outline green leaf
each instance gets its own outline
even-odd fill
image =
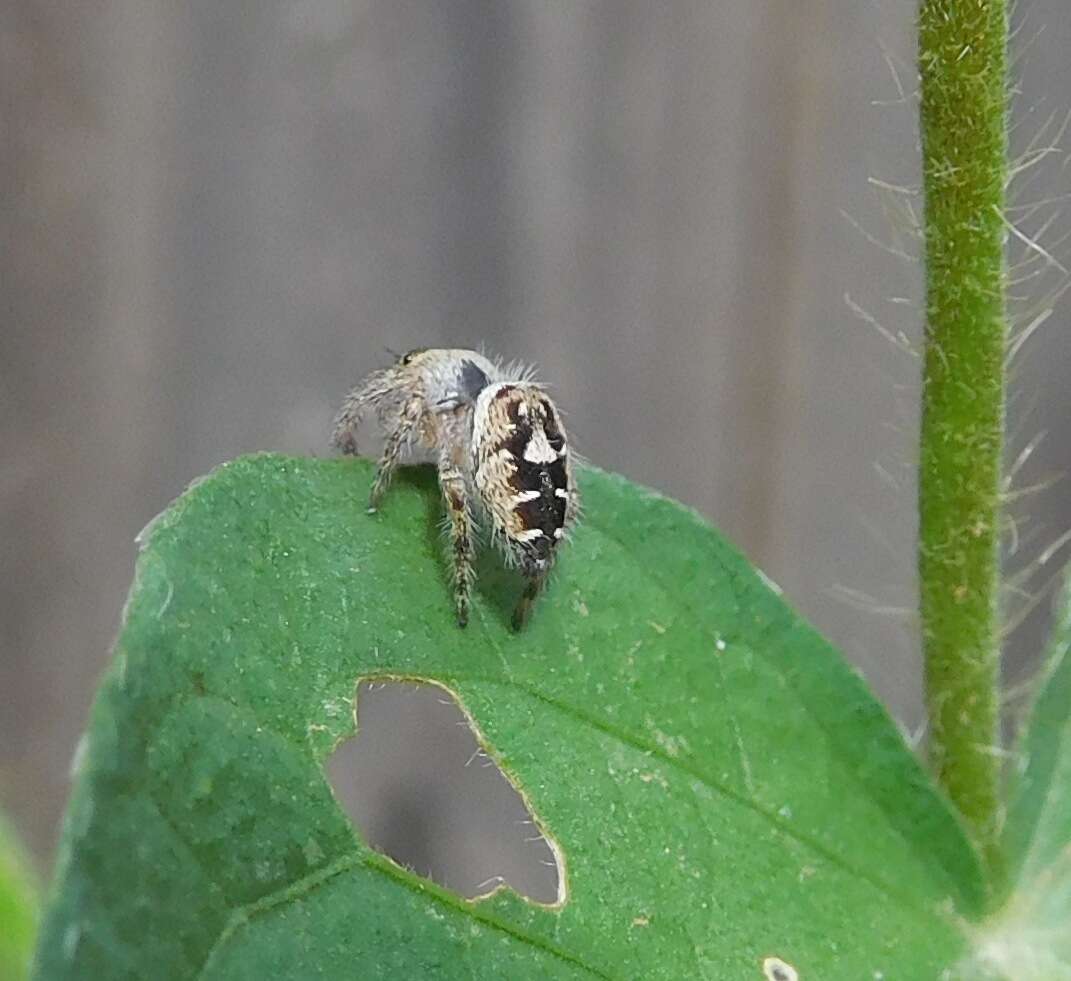
[[[1019,981],[1050,981],[1055,978],[1071,978],[1071,655],[1071,579],[1063,591],[1038,694],[1017,755],[1002,848],[1014,888],[1003,909],[980,931],[977,943],[983,960]]]
[[[27,860],[6,822],[0,817],[0,981],[19,981],[27,976],[37,925],[37,898]]]
[[[1011,873],[1023,887],[1047,873],[1060,859],[1069,862],[1065,871],[1071,875],[1071,856],[1066,852],[1071,841],[1071,655],[1071,583],[1070,579],[1063,590],[1042,677],[1030,720],[1023,732],[1004,835],[1004,850]]]
[[[774,589],[694,513],[619,478],[588,469],[581,476],[586,515],[528,629],[515,635],[507,624],[520,583],[490,555],[484,565],[468,631],[454,625],[440,534],[441,507],[431,471],[402,475],[377,516],[364,513],[372,470],[367,462],[256,456],[228,464],[186,493],[148,532],[112,668],[94,707],[85,762],[67,818],[55,896],[38,950],[38,978],[353,978],[551,978],[763,978],[763,958],[778,956],[806,978],[933,978],[964,954],[963,924],[984,906],[982,875],[964,834],[884,711],[835,651],[788,608]],[[567,898],[560,910],[536,905],[506,890],[474,903],[416,876],[366,848],[332,797],[321,766],[333,747],[353,732],[352,706],[357,679],[381,676],[434,680],[455,692],[493,757],[517,785],[565,858]]]

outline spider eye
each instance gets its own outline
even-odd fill
[[[427,351],[427,348],[419,348],[411,350],[402,356],[399,363],[403,366],[407,366],[419,355]]]

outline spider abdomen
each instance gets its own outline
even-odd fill
[[[555,546],[563,537],[569,520],[573,498],[572,477],[565,437],[553,404],[536,384],[502,383],[481,391],[474,418],[475,480],[496,530],[521,566],[537,570],[548,565]]]

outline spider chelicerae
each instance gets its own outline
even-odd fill
[[[391,366],[371,373],[347,396],[336,418],[332,442],[344,453],[357,454],[356,431],[365,413],[374,412],[387,435],[370,495],[369,512],[375,511],[403,454],[414,441],[436,454],[439,481],[448,516],[456,613],[459,626],[467,625],[474,574],[475,527],[484,525],[508,562],[518,568],[527,581],[512,618],[514,630],[523,627],[554,563],[557,550],[578,515],[579,503],[569,447],[558,410],[544,389],[532,379],[530,371],[499,364],[474,351],[462,349],[414,349]]]

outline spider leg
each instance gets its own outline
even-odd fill
[[[526,624],[536,600],[545,585],[550,568],[545,568],[530,574],[526,574],[526,583],[525,588],[512,615],[511,625],[514,631],[520,631]]]
[[[370,494],[368,510],[372,512],[376,511],[397,466],[402,453],[409,443],[423,412],[423,396],[414,396],[402,405],[394,427],[388,435],[384,446]]]
[[[443,447],[439,462],[439,482],[446,505],[450,531],[455,608],[459,627],[466,627],[468,620],[471,589],[475,578],[472,517],[467,498],[467,486],[461,471],[455,464],[448,449]]]
[[[363,416],[393,390],[394,382],[391,369],[383,369],[372,373],[356,388],[347,395],[341,408],[335,418],[331,443],[345,454],[356,455],[358,451],[356,433]]]

